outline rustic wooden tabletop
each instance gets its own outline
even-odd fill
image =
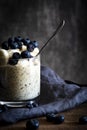
[[[81,129],[86,130],[87,128],[87,124],[83,125],[79,124],[79,118],[84,115],[87,115],[87,103],[84,103],[77,107],[72,109],[65,112],[60,113],[58,114],[63,114],[65,117],[65,119],[63,123],[58,125],[59,124],[54,124],[51,122],[47,122],[46,117],[44,117],[36,118],[39,120],[40,124],[38,130],[83,130]],[[6,126],[0,126],[0,130],[26,130],[26,124],[27,120],[25,120],[23,121],[17,122],[17,123]]]

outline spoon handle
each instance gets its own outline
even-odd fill
[[[52,35],[46,42],[42,47],[39,52],[36,56],[38,56],[42,51],[49,42],[56,34],[56,33],[61,31],[65,23],[65,20],[62,20],[59,25],[58,25],[56,29]]]

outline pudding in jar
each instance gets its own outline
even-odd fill
[[[36,98],[40,95],[40,55],[37,55],[39,51],[38,47],[38,43],[35,41],[31,41],[27,38],[28,39],[23,39],[19,36],[14,38],[9,38],[8,41],[2,43],[0,50],[0,101],[25,101],[32,100]]]

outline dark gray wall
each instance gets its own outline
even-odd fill
[[[9,37],[11,36],[15,36],[19,35],[25,37],[29,36],[28,37],[32,40],[36,40],[40,43],[40,47],[43,45],[53,32],[56,28],[57,24],[61,19],[65,19],[66,23],[62,31],[59,35],[58,33],[43,52],[41,55],[41,58],[42,64],[47,65],[55,70],[62,78],[74,81],[80,83],[87,83],[87,31],[86,25],[87,21],[86,19],[87,15],[86,16],[87,8],[87,4],[86,0],[0,0],[0,42],[4,41],[5,40]]]

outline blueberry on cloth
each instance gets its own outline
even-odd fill
[[[33,42],[30,42],[27,46],[27,50],[30,52],[32,52],[34,49],[35,48]]]
[[[56,124],[60,124],[64,122],[64,116],[63,115],[59,115],[55,117],[54,120],[55,125]]]
[[[32,57],[29,51],[27,49],[25,52],[24,50],[21,54],[21,57],[24,58],[31,58]]]
[[[2,46],[3,49],[8,50],[9,49],[9,45],[7,41],[6,41],[4,42],[3,42],[1,46]]]
[[[10,58],[8,62],[8,64],[12,65],[16,65],[18,63],[18,59],[16,59]]]
[[[10,45],[11,49],[15,49],[19,48],[19,47],[17,42],[14,42],[10,43]]]
[[[38,107],[38,103],[35,102],[31,104],[33,104],[33,107]]]
[[[56,115],[54,113],[50,113],[46,115],[46,118],[48,122],[53,122]]]
[[[30,109],[33,108],[33,104],[30,103],[25,106]]]
[[[87,116],[83,115],[85,116],[81,116],[79,119],[79,123],[82,124],[87,124]]]
[[[30,39],[28,38],[24,39],[22,39],[22,42],[25,43],[23,44],[27,46],[30,42]]]
[[[16,53],[13,53],[12,58],[15,59],[20,59],[21,57],[21,56],[18,52],[14,52]]]
[[[26,124],[26,129],[29,130],[36,130],[39,126],[39,121],[35,119],[31,119],[27,121]]]
[[[19,36],[18,36],[14,38],[15,42],[19,42],[23,39]]]

